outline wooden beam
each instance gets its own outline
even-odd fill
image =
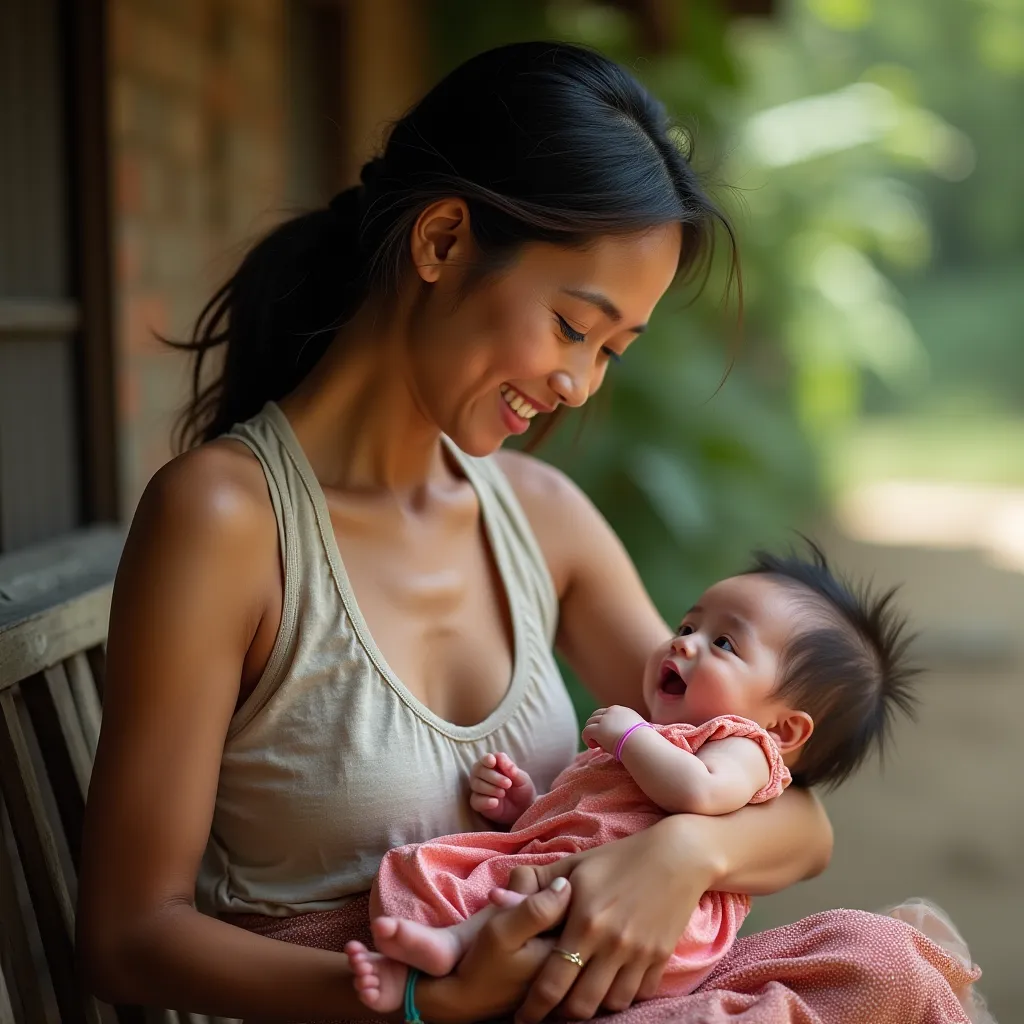
[[[67,70],[65,94],[69,130],[68,149],[71,159],[72,283],[80,304],[81,322],[76,345],[81,436],[83,513],[85,522],[115,522],[120,520],[113,326],[113,260],[108,79],[109,75],[107,0],[60,0],[65,65]]]

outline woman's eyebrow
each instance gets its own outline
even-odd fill
[[[623,319],[622,313],[609,298],[602,293],[584,289],[564,288],[560,290],[565,294],[578,298],[598,308],[613,322],[618,323]],[[641,334],[646,330],[648,325],[646,323],[630,328],[631,333]]]

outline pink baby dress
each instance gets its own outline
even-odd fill
[[[383,858],[372,899],[373,913],[412,919],[433,926],[448,926],[462,921],[489,904],[489,890],[507,885],[512,868],[523,865],[538,866],[608,843],[650,827],[667,814],[646,796],[623,765],[601,749],[584,750],[553,782],[551,792],[537,799],[508,832],[487,831],[454,835],[392,849]],[[704,893],[665,971],[659,996],[680,995],[693,991],[731,948],[751,903],[747,895],[714,891]],[[754,722],[735,716],[720,716],[701,725],[675,724],[654,727],[660,734],[685,751],[693,754],[704,744],[733,736],[748,737],[761,745],[770,769],[770,780],[749,802],[760,803],[778,796],[792,779],[773,740]]]

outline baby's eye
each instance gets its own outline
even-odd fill
[[[683,636],[691,634],[695,631],[692,626],[688,624],[682,624],[677,630],[677,636]]]
[[[727,636],[719,636],[714,642],[715,645],[730,653],[736,653],[734,646]]]

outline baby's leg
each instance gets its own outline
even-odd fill
[[[386,916],[378,917],[370,923],[376,950],[388,957],[436,976],[444,976],[452,970],[483,926],[498,909],[488,905],[466,920],[447,927],[433,927],[411,920]]]

